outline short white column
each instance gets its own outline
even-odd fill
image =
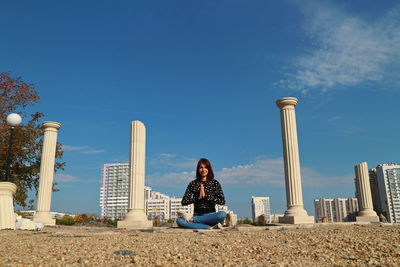
[[[300,165],[298,147],[297,131],[296,124],[295,107],[298,101],[297,98],[291,97],[286,97],[277,100],[276,104],[280,109],[281,123],[284,158],[285,177],[287,204],[287,209],[283,217],[279,217],[279,223],[286,223],[296,224],[309,223],[314,223],[314,216],[309,216],[303,206],[302,189],[301,182]]]
[[[15,223],[16,219],[14,214],[13,201],[13,195],[16,191],[17,187],[14,183],[8,182],[0,182],[0,230],[3,229],[14,229],[15,231]]]
[[[47,225],[55,225],[55,219],[52,219],[50,212],[52,192],[55,161],[57,138],[58,129],[61,127],[61,124],[57,122],[43,122],[44,131],[44,135],[41,162],[39,184],[37,203],[37,209],[36,213],[34,217],[34,221],[40,221]]]
[[[152,221],[148,220],[145,211],[144,187],[145,185],[145,156],[146,134],[146,130],[144,124],[139,121],[132,121],[131,126],[130,160],[129,194],[128,212],[124,220],[117,222],[117,228],[144,229],[152,228]]]
[[[363,162],[355,166],[356,183],[357,191],[357,195],[359,208],[359,212],[356,218],[356,222],[379,222],[379,218],[376,213],[373,209],[373,204],[369,177],[368,166],[366,162]]]

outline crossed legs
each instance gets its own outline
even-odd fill
[[[183,218],[179,217],[176,221],[179,226],[183,228],[192,229],[211,229],[211,227],[218,224],[218,223],[222,223],[225,219],[226,218],[226,214],[223,210],[218,212],[208,213],[200,215],[196,214],[188,221]]]

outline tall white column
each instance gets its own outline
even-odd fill
[[[17,187],[14,183],[8,182],[0,182],[0,230],[3,229],[14,229],[15,231],[15,218],[13,204],[13,195],[16,191]]]
[[[280,109],[281,123],[284,158],[285,178],[287,205],[287,209],[283,217],[279,217],[279,223],[286,223],[296,224],[307,223],[314,223],[314,216],[309,216],[303,206],[302,189],[301,182],[300,165],[298,147],[297,131],[296,124],[295,107],[298,101],[297,98],[291,97],[286,97],[277,100],[276,104]]]
[[[356,184],[357,190],[359,210],[358,216],[356,218],[356,222],[379,222],[379,218],[376,213],[373,209],[373,204],[369,177],[368,166],[366,162],[363,162],[355,166]]]
[[[141,229],[152,228],[152,221],[148,220],[145,211],[144,187],[145,185],[145,156],[146,134],[146,130],[144,124],[139,121],[133,121],[131,125],[130,161],[130,168],[129,191],[128,213],[123,221],[118,221],[117,226],[119,228]]]
[[[36,214],[34,217],[34,221],[40,221],[47,225],[55,225],[55,220],[51,216],[50,212],[52,192],[55,161],[57,138],[58,129],[61,127],[61,124],[57,122],[43,122],[44,131],[44,135],[41,162],[39,184],[38,196],[37,201],[37,209]]]

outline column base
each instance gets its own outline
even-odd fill
[[[56,220],[52,218],[50,212],[46,211],[37,211],[35,216],[33,217],[33,221],[38,222],[42,222],[46,225],[54,225],[56,224]]]
[[[123,220],[125,221],[118,221],[117,224],[117,228],[136,229],[151,229],[153,226],[153,222],[148,220],[144,221],[127,221]]]
[[[356,216],[356,222],[378,222],[380,221],[378,216]]]
[[[14,214],[13,199],[13,195],[16,191],[17,187],[14,183],[8,182],[0,182],[0,230],[3,229],[11,229],[15,230],[15,223],[16,219]]]
[[[313,224],[314,222],[314,216],[282,216],[284,217],[279,217],[279,223],[294,224]]]
[[[143,209],[130,209],[127,214],[125,219],[117,222],[117,228],[138,229],[149,229],[153,227],[153,222],[147,219],[147,217]]]

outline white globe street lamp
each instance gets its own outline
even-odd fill
[[[21,124],[22,120],[21,116],[20,115],[16,113],[12,113],[7,116],[7,124],[11,127],[15,127]]]

